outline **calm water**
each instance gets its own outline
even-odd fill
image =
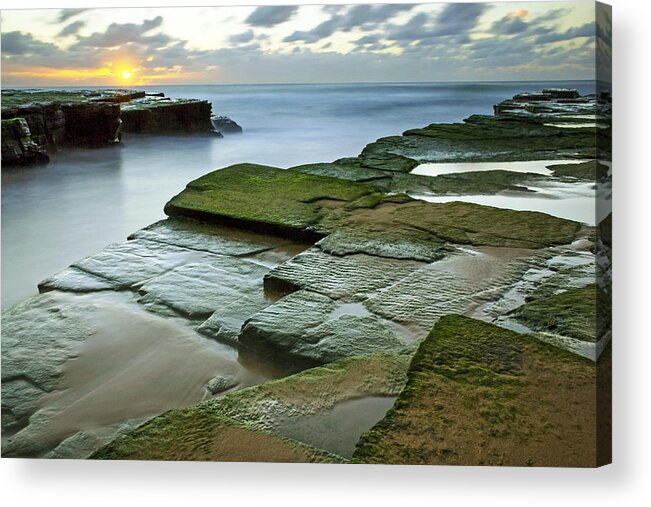
[[[331,161],[340,157],[357,155],[366,144],[382,136],[398,134],[407,129],[435,122],[459,121],[471,114],[492,114],[492,105],[521,91],[537,91],[546,86],[574,86],[583,94],[594,91],[591,82],[528,82],[522,83],[395,84],[212,86],[152,87],[171,96],[212,100],[214,113],[229,116],[243,126],[245,133],[220,139],[203,137],[147,137],[124,134],[122,145],[95,150],[69,151],[54,155],[49,165],[30,169],[2,169],[2,306],[6,307],[36,292],[37,282],[80,258],[95,253],[110,243],[124,240],[133,231],[163,217],[162,207],[170,197],[182,190],[187,182],[211,170],[240,162],[253,162],[284,167],[311,162]]]
[[[606,217],[598,215],[600,210],[609,210],[611,206],[597,206],[597,192],[595,182],[572,182],[562,181],[540,182],[533,181],[519,183],[528,188],[533,193],[516,193],[492,195],[430,195],[413,193],[413,197],[436,203],[459,201],[522,211],[537,211],[595,226],[595,219],[600,220]],[[415,174],[430,176],[468,171],[508,170],[508,171],[549,175],[552,171],[546,168],[553,164],[577,163],[576,160],[540,160],[520,162],[502,162],[446,164],[422,164],[412,171]]]

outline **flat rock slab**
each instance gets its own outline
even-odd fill
[[[420,261],[433,261],[444,257],[444,242],[432,234],[412,228],[398,226],[389,228],[379,225],[371,224],[364,226],[341,227],[315,244],[324,252],[338,256],[362,253],[379,257]]]
[[[444,124],[432,124],[424,128],[407,130],[402,136],[393,136],[379,139],[365,147],[360,156],[362,158],[377,158],[388,155],[398,155],[423,162],[462,162],[541,160],[569,158],[595,158],[596,143],[595,128],[584,128],[566,129],[537,122],[475,115],[464,120],[464,123]]]
[[[307,164],[290,168],[288,171],[291,171],[322,176],[334,177],[352,181],[361,182],[388,177],[387,171],[363,167],[358,159],[346,159],[332,163],[327,163]]]
[[[459,202],[451,202],[442,204],[416,203],[400,206],[395,212],[395,217],[400,223],[421,229],[453,243],[464,244],[498,246],[521,248],[538,248],[572,242],[579,232],[581,225],[577,222],[554,217],[543,213],[530,211],[517,211]]]
[[[605,335],[605,329],[598,329],[597,311],[607,313],[606,296],[594,283],[585,287],[564,289],[553,295],[537,297],[532,297],[528,302],[512,311],[511,316],[532,330],[558,334],[579,340],[594,342]]]
[[[406,344],[405,338],[401,336],[396,327],[389,322],[360,308],[350,309],[327,296],[304,290],[300,290],[285,297],[273,305],[257,313],[247,321],[240,335],[240,343],[256,350],[269,350],[287,357],[315,363],[327,363],[343,358],[375,352],[395,352],[404,348]]]
[[[97,254],[84,259],[42,282],[39,287],[42,292],[54,290],[81,293],[116,290],[138,291],[141,297],[138,301],[151,311],[170,316],[182,316],[198,323],[202,334],[235,344],[240,329],[245,320],[271,303],[263,292],[263,277],[269,270],[288,259],[308,246],[278,237],[176,218],[171,218],[151,225],[133,234],[128,241],[109,246]]]
[[[404,195],[387,195],[370,185],[339,179],[249,164],[240,164],[212,172],[192,182],[166,205],[167,215],[191,217],[215,223],[235,225],[246,229],[270,232],[287,237],[317,240],[336,232],[337,237],[324,241],[325,248],[335,253],[362,252],[373,255],[406,257],[405,252],[413,251],[419,258],[423,258],[423,245],[436,249],[442,242],[483,245],[537,248],[572,242],[579,230],[579,223],[534,212],[508,210],[461,202],[431,203],[416,200]],[[476,188],[487,175],[476,174],[441,178],[444,188]],[[490,177],[497,180],[500,188],[514,188],[514,177],[511,173],[495,172]],[[415,175],[402,175],[429,181],[439,180]],[[386,248],[379,243],[384,232]]]
[[[497,298],[514,284],[527,268],[527,261],[535,253],[527,250],[492,248],[485,247],[482,249],[460,252],[446,259],[429,264],[409,274],[389,287],[371,296],[363,305],[371,311],[388,319],[405,324],[415,324],[424,330],[430,329],[439,318],[449,313],[467,313],[484,302]]]
[[[103,280],[114,290],[136,289],[145,282],[184,264],[195,262],[212,262],[218,257],[209,253],[163,243],[136,239],[111,245],[94,255],[72,264],[71,269],[43,281],[39,286],[42,291],[54,289],[81,292],[92,288],[101,290],[105,289],[98,280]],[[84,273],[91,275],[88,279],[84,281]]]
[[[255,305],[260,309],[269,304],[264,296],[262,285],[264,275],[268,272],[268,268],[242,259],[223,256],[218,256],[208,262],[186,264],[147,282],[138,290],[141,295],[139,302],[149,309],[156,311],[162,305],[190,319],[206,319],[217,309],[226,305]]]
[[[590,467],[597,466],[596,371],[594,363],[575,355],[490,324],[457,315],[450,315],[440,320],[421,344],[410,365],[407,385],[382,421],[361,437],[353,456],[353,462],[360,463]]]
[[[379,290],[392,284],[425,265],[425,263],[411,260],[402,260],[359,254],[340,257],[328,254],[315,247],[307,250],[269,272],[265,277],[265,288],[283,292],[290,292],[297,289],[306,289],[323,294],[335,299],[346,299],[352,301],[364,300]]]
[[[293,244],[290,240],[270,235],[259,234],[244,230],[214,225],[196,221],[173,218],[169,218],[155,223],[132,234],[128,239],[141,239],[163,243],[194,250],[207,252],[220,255],[239,256],[250,255],[281,246]]]

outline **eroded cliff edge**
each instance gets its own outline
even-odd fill
[[[81,147],[99,147],[119,142],[122,132],[157,134],[174,133],[215,134],[211,121],[212,105],[207,100],[173,99],[131,90],[84,90],[62,91],[20,90],[2,90],[2,166],[41,164],[49,161],[48,153],[70,146]]]

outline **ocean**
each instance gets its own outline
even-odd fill
[[[211,100],[214,114],[228,116],[243,127],[245,133],[222,138],[201,136],[146,136],[124,133],[122,145],[90,150],[65,150],[53,155],[48,166],[2,169],[2,263],[1,268],[2,308],[7,307],[37,292],[37,283],[79,259],[95,253],[111,243],[122,241],[132,232],[164,217],[163,205],[190,181],[210,171],[240,162],[251,162],[285,168],[304,163],[329,162],[342,157],[357,155],[365,145],[380,137],[401,134],[404,130],[438,122],[457,122],[472,114],[492,114],[492,105],[519,92],[538,91],[546,87],[576,87],[581,94],[594,93],[594,81],[565,81],[561,82],[410,83],[310,85],[210,85],[140,87],[152,91],[161,91],[171,98],[194,98]]]

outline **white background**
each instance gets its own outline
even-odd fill
[[[651,505],[650,388],[648,363],[651,358],[649,254],[649,203],[651,199],[651,140],[649,133],[651,83],[649,79],[650,43],[649,2],[642,0],[612,0],[614,33],[615,181],[614,218],[615,222],[614,335],[614,464],[597,470],[473,468],[468,467],[344,466],[322,465],[59,461],[4,459],[0,460],[0,498],[6,506],[61,505],[107,506],[126,505],[224,506],[277,505],[335,506],[339,505],[446,506],[579,506]],[[0,0],[0,8],[180,6],[179,0],[93,0],[69,1]],[[301,3],[293,1],[191,0],[190,5],[231,5]],[[337,0],[328,3],[363,3]]]

